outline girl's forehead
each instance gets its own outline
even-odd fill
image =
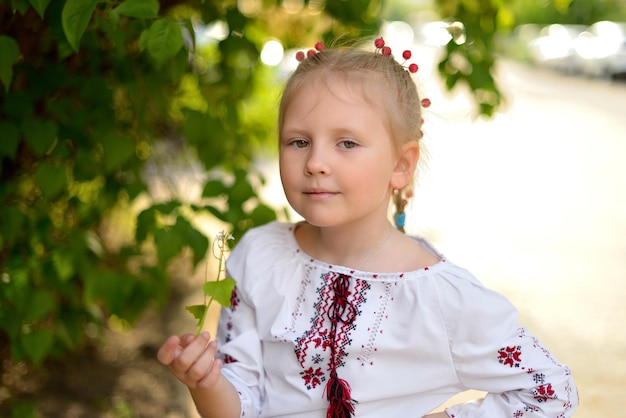
[[[330,74],[326,77],[320,76],[309,79],[302,83],[295,95],[316,95],[319,101],[329,97],[345,102],[348,104],[355,103],[366,104],[377,108],[381,108],[381,102],[385,101],[383,96],[386,94],[385,89],[373,83],[365,77],[361,76],[354,77],[347,74],[342,74],[336,75]]]

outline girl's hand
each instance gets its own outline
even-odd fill
[[[217,346],[216,342],[210,340],[210,336],[208,332],[203,332],[197,338],[192,334],[187,334],[180,337],[172,336],[167,339],[158,351],[157,355],[158,361],[167,366],[175,377],[191,389],[208,390],[219,380],[222,362],[214,358],[217,350]]]

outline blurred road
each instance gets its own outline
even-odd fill
[[[452,261],[469,269],[485,284],[506,294],[520,310],[521,319],[556,355],[560,361],[571,366],[579,387],[581,402],[576,418],[623,417],[626,409],[626,332],[622,329],[626,319],[626,119],[626,84],[569,77],[512,63],[502,63],[497,74],[508,98],[507,108],[492,121],[472,121],[467,97],[460,94],[449,96],[440,93],[438,86],[425,84],[421,87],[434,103],[426,112],[425,144],[430,156],[418,184],[408,227],[413,232],[426,236]]]

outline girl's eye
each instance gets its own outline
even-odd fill
[[[290,142],[290,145],[296,148],[304,148],[308,146],[308,141],[307,141],[303,139],[295,139]]]
[[[339,143],[339,147],[346,149],[351,149],[357,147],[358,144],[352,140],[344,140]]]

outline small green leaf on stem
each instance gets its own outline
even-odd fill
[[[225,307],[231,307],[231,297],[233,290],[235,286],[235,280],[231,278],[225,278],[219,281],[209,282],[205,283],[203,287],[204,294],[216,301],[221,305]]]
[[[231,303],[231,296],[236,284],[235,280],[231,278],[225,278],[221,279],[222,273],[225,272],[225,254],[228,250],[228,241],[234,239],[231,234],[227,234],[222,230],[216,237],[213,243],[213,255],[218,261],[216,280],[212,281],[208,281],[208,274],[205,275],[205,283],[203,287],[204,299],[204,304],[188,306],[184,308],[188,311],[198,320],[196,330],[197,337],[202,331],[210,305],[214,300],[225,307],[230,307]]]
[[[194,317],[194,318],[198,320],[198,324],[203,319],[207,310],[207,306],[203,304],[199,305],[190,305],[185,307],[185,309],[191,313]]]

